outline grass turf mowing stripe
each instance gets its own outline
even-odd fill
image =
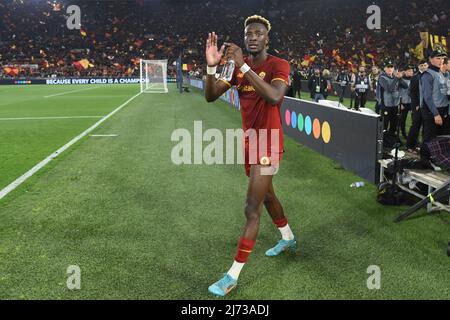
[[[73,90],[65,92],[54,94],[46,96],[44,96],[44,98],[48,98],[63,95],[70,94],[72,93],[84,91],[96,89],[101,88],[99,87],[89,87],[91,88],[86,88],[75,90]]]
[[[40,162],[31,169],[18,178],[10,184],[0,191],[0,200],[3,198],[37,172],[51,161],[73,145],[85,136],[91,132],[101,124],[113,115],[119,111],[130,102],[142,93],[138,93],[129,99],[121,105],[97,122],[92,126],[74,138],[56,151]]]
[[[44,120],[63,119],[77,119],[96,118],[101,118],[105,116],[63,116],[61,117],[34,117],[14,118],[0,118],[0,121],[20,120]]]
[[[89,136],[94,137],[116,137],[119,135],[117,134],[92,134]]]

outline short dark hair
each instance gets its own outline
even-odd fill
[[[249,24],[255,23],[259,23],[264,25],[269,32],[271,28],[271,25],[269,21],[269,20],[259,15],[254,15],[247,17],[244,23],[244,27],[246,28]]]
[[[424,64],[428,62],[426,59],[421,59],[418,64],[420,64],[418,65]]]

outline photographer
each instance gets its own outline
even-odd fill
[[[352,87],[351,89],[355,96],[355,107],[354,105],[355,110],[359,110],[360,108],[364,108],[367,100],[368,88],[369,90],[370,82],[369,78],[366,74],[366,71],[364,66],[360,66],[358,74],[356,74],[355,79],[356,80],[352,83]]]
[[[321,74],[320,70],[317,66],[314,70],[314,75],[309,79],[308,86],[309,92],[310,90],[311,99],[317,102],[320,100],[324,100],[325,98],[327,87],[327,81]]]
[[[339,95],[339,101],[341,104],[344,100],[346,89],[351,80],[349,75],[348,74],[348,73],[343,67],[335,80],[338,84],[339,90],[340,91],[336,93]]]

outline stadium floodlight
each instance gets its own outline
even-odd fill
[[[168,93],[167,80],[167,60],[146,60],[140,59],[140,79],[141,93]]]

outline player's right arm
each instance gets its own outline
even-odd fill
[[[211,75],[207,74],[206,76],[205,93],[205,97],[207,102],[212,102],[216,100],[225,92],[230,88],[230,84],[224,81],[220,80],[216,80],[215,75]],[[218,51],[217,42],[218,37],[214,32],[208,34],[208,38],[206,42],[206,56],[207,66],[211,68],[215,67],[219,64],[224,52],[225,46],[224,44]]]

